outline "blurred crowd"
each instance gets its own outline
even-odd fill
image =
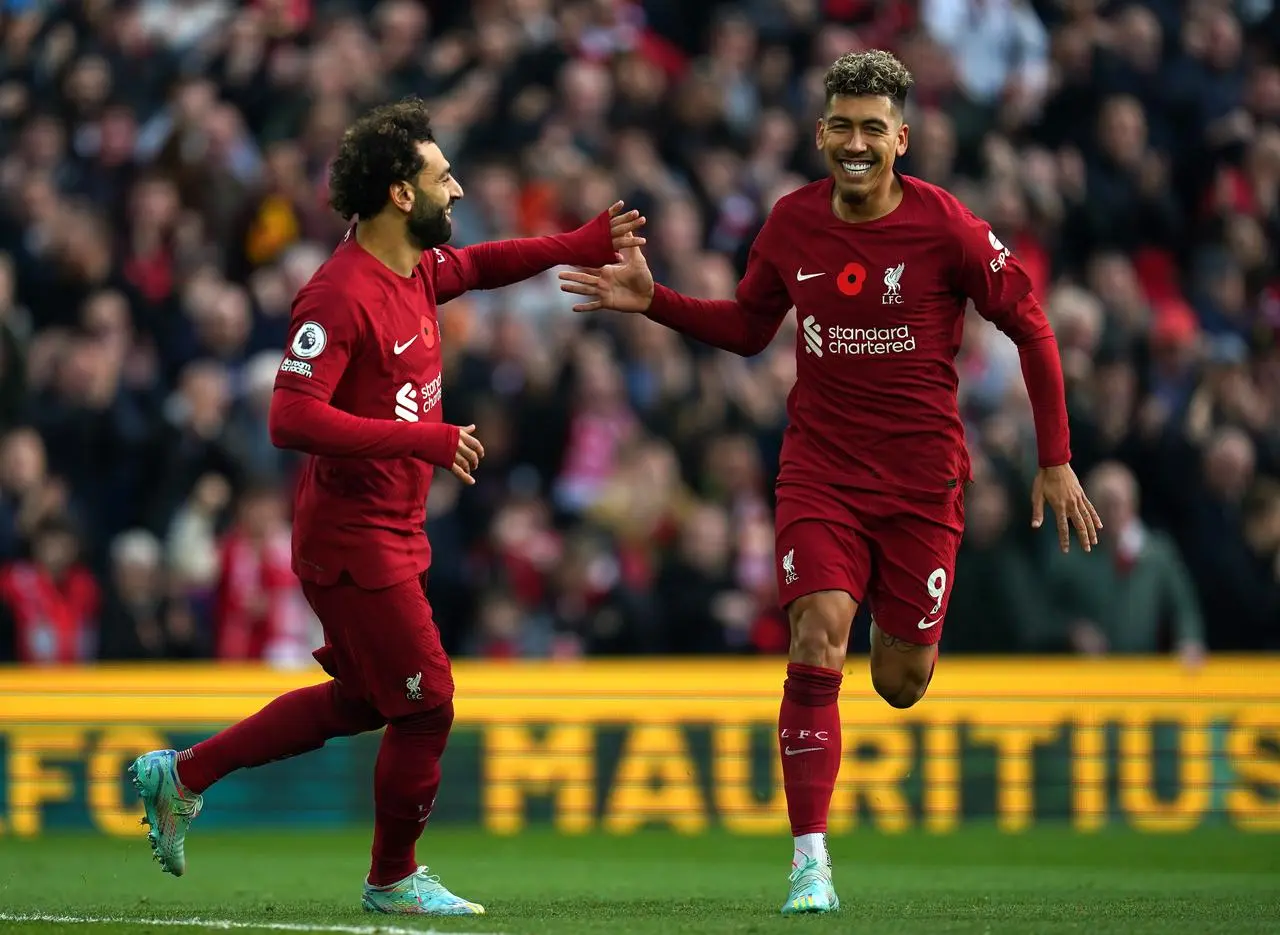
[[[1058,555],[1053,534],[1028,528],[1035,439],[1014,346],[973,314],[957,366],[976,474],[942,647],[956,652],[1182,653],[1280,648],[1280,45],[1280,11],[1268,0],[1035,0],[746,0],[721,6],[664,0],[346,0],[67,0],[7,0],[0,65],[0,658],[36,663],[91,659],[220,658],[305,663],[317,629],[289,569],[289,506],[297,458],[271,447],[264,422],[294,295],[344,232],[326,205],[326,169],[343,129],[364,107],[412,93],[431,100],[437,135],[468,195],[454,210],[454,244],[565,231],[622,196],[649,216],[647,253],[658,280],[700,297],[731,297],[753,236],[777,198],[825,172],[812,143],[825,67],[850,48],[893,49],[916,74],[906,171],[957,192],[1029,268],[1062,345],[1077,469],[1108,525],[1102,549]],[[697,346],[639,317],[574,317],[551,272],[512,289],[467,295],[442,308],[447,419],[476,425],[489,453],[474,489],[439,474],[429,506],[430,594],[451,652],[486,657],[786,651],[786,621],[776,607],[771,490],[794,365],[794,321],[760,357],[744,360]]]

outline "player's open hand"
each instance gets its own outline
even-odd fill
[[[619,200],[608,209],[613,247],[616,253],[628,248],[643,246],[646,242],[645,238],[635,233],[646,223],[646,219],[637,209],[623,212],[624,202]]]
[[[476,483],[472,473],[478,466],[484,455],[484,447],[474,435],[476,425],[471,425],[464,427],[460,427],[458,444],[456,449],[454,463],[451,469],[452,473],[464,483],[470,485]]]
[[[1038,529],[1043,525],[1045,503],[1049,505],[1056,519],[1061,550],[1065,553],[1069,551],[1070,529],[1073,525],[1078,537],[1086,552],[1099,542],[1097,534],[1103,525],[1097,512],[1086,496],[1070,464],[1064,464],[1040,469],[1033,483],[1032,498],[1032,527]]]
[[[559,276],[562,292],[588,297],[588,301],[573,305],[574,312],[587,312],[604,309],[626,312],[645,312],[648,308],[654,295],[654,281],[645,259],[638,247],[630,247],[620,251],[620,262],[600,268],[561,272]]]

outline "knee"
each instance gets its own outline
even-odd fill
[[[790,607],[791,637],[790,661],[799,663],[837,670],[843,669],[850,626],[857,606],[849,596],[841,592],[825,592],[800,598]]]
[[[936,644],[916,644],[901,639],[881,629],[873,618],[871,626],[871,650],[870,663],[873,686],[879,695],[894,708],[904,709],[912,707],[923,697],[932,678],[938,652]]]
[[[920,651],[886,658],[873,653],[871,661],[871,674],[873,686],[879,695],[892,707],[900,709],[910,708],[923,698],[931,680],[936,659],[936,650],[932,647],[917,647]]]
[[[923,698],[928,685],[928,677],[921,677],[913,671],[902,671],[887,673],[873,669],[872,674],[873,685],[878,694],[891,706],[898,709],[908,709]]]
[[[413,734],[439,736],[447,736],[454,722],[454,707],[451,699],[444,703],[422,711],[394,718],[390,722],[398,731]]]

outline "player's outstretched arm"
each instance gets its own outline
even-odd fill
[[[746,275],[740,283],[735,300],[707,300],[690,297],[656,283],[638,246],[621,250],[619,262],[595,268],[587,268],[560,273],[561,291],[588,299],[573,306],[575,312],[589,312],[602,309],[644,314],[651,319],[703,343],[747,357],[760,353],[773,339],[791,305],[783,283],[771,266],[761,258],[753,246]]]
[[[1055,516],[1062,552],[1069,551],[1070,530],[1073,526],[1086,552],[1096,545],[1102,524],[1070,464],[1070,438],[1065,389],[1058,344],[1049,321],[1031,289],[1030,278],[1012,253],[999,241],[986,223],[962,208],[957,218],[957,239],[960,251],[958,270],[961,290],[974,301],[975,309],[1014,341],[1019,351],[1021,369],[1033,412],[1040,466],[1032,489],[1032,527],[1041,528],[1046,503]]]
[[[647,221],[637,210],[624,211],[624,202],[618,201],[583,226],[565,234],[482,243],[457,250],[443,247],[428,252],[426,260],[435,273],[437,301],[443,303],[473,289],[495,289],[519,282],[559,265],[599,266],[615,261],[620,250],[643,245],[646,241],[638,232]]]
[[[462,427],[440,423],[409,423],[360,417],[347,413],[308,393],[285,387],[277,387],[272,396],[268,425],[272,443],[277,447],[325,457],[368,459],[413,458],[449,469],[466,483],[475,483],[471,475],[485,453],[483,447],[474,436],[475,426]]]

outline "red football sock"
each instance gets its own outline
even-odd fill
[[[330,738],[352,735],[379,728],[386,722],[369,704],[340,695],[333,680],[293,691],[277,698],[257,713],[224,730],[178,755],[178,775],[182,784],[199,795],[215,782],[237,769],[257,766],[298,755],[322,747]]]
[[[417,870],[415,846],[433,806],[441,777],[440,759],[444,751],[454,716],[453,703],[449,701],[439,707],[392,722],[385,731],[375,767],[375,825],[369,881],[373,886],[388,886],[409,876]]]
[[[840,671],[789,662],[779,717],[779,741],[785,792],[793,836],[826,832],[830,803],[841,760],[841,734],[838,699],[842,676]]]

